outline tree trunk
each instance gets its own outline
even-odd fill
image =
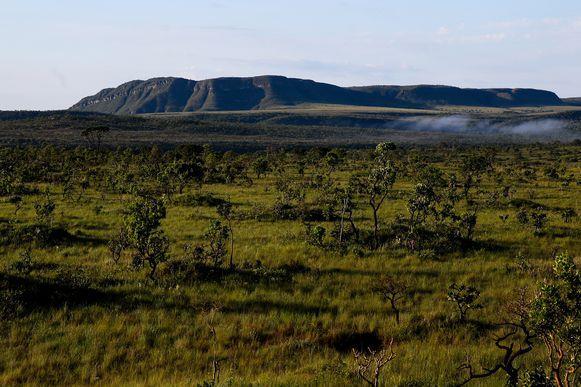
[[[400,312],[398,308],[397,309],[396,304],[394,300],[390,300],[392,309],[394,312],[396,320],[396,322],[399,326],[400,322]]]
[[[359,241],[359,231],[355,225],[354,221],[353,220],[353,210],[349,211],[349,221],[354,233],[355,233],[356,240]]]
[[[374,223],[374,249],[377,249],[378,247],[379,241],[378,232],[379,228],[378,219],[378,215],[377,213],[378,209],[373,206],[372,207],[373,211]]]
[[[374,387],[378,387],[379,385],[379,377],[380,369],[378,365],[377,364],[374,373],[373,385]]]
[[[343,200],[343,205],[341,215],[340,223],[339,242],[340,246],[342,243],[343,232],[344,226],[344,215],[346,211],[346,200]]]
[[[231,242],[230,251],[230,268],[233,269],[234,267],[233,259],[234,247],[234,238],[233,229],[231,223],[231,221],[229,221],[230,235]]]

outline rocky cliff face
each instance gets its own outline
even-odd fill
[[[454,87],[425,85],[413,86],[376,86],[345,88],[313,81],[275,76],[261,76],[249,78],[221,78],[197,81],[180,78],[156,78],[144,81],[132,81],[115,88],[105,89],[90,97],[86,97],[70,108],[71,110],[118,114],[135,114],[169,112],[222,111],[264,109],[280,106],[290,106],[307,103],[366,106],[425,107],[441,105],[456,105],[502,107],[551,105],[559,105],[563,103],[554,93],[542,90],[526,89],[463,89]]]

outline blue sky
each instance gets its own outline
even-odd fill
[[[55,109],[68,107],[82,97],[133,79],[145,79],[157,76],[179,76],[195,79],[229,76],[245,76],[274,74],[313,79],[345,86],[376,84],[447,84],[466,87],[532,87],[554,90],[562,97],[581,96],[581,0],[434,1],[328,0],[295,1],[233,0],[198,1],[172,0],[158,1],[0,0],[0,110],[19,109]]]

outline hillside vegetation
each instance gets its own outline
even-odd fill
[[[570,142],[581,138],[581,108],[567,106],[549,107],[493,108],[450,106],[427,110],[400,108],[328,105],[303,105],[281,109],[223,112],[164,113],[140,115],[116,115],[88,112],[64,111],[42,112],[8,111],[0,112],[0,144],[20,145],[49,143],[68,146],[89,145],[97,140],[108,147],[156,144],[165,147],[181,144],[210,144],[220,150],[258,150],[273,147],[337,146],[366,147],[385,141],[410,144],[437,144],[442,142],[470,144],[495,143]]]

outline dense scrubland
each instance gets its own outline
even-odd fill
[[[371,149],[318,148],[262,151],[253,153],[215,152],[209,147],[181,146],[163,150],[156,147],[108,149],[101,146],[100,128],[90,128],[84,135],[88,145],[72,148],[51,146],[7,147],[0,150],[0,384],[40,384],[346,385],[429,386],[475,385],[574,386],[581,340],[579,256],[581,252],[580,208],[581,148],[577,145],[406,146],[382,143]]]
[[[270,147],[335,147],[368,148],[385,141],[414,145],[436,145],[441,143],[480,144],[518,144],[540,142],[570,142],[581,139],[581,108],[571,106],[514,108],[510,109],[457,106],[448,106],[435,109],[412,109],[325,105],[306,105],[267,110],[224,112],[170,113],[125,116],[75,111],[48,111],[44,112],[0,111],[0,146],[40,146],[47,143],[68,147],[95,145],[90,135],[101,131],[100,142],[110,147],[157,146],[164,148],[187,144],[211,144],[214,150],[246,152],[261,150]]]

